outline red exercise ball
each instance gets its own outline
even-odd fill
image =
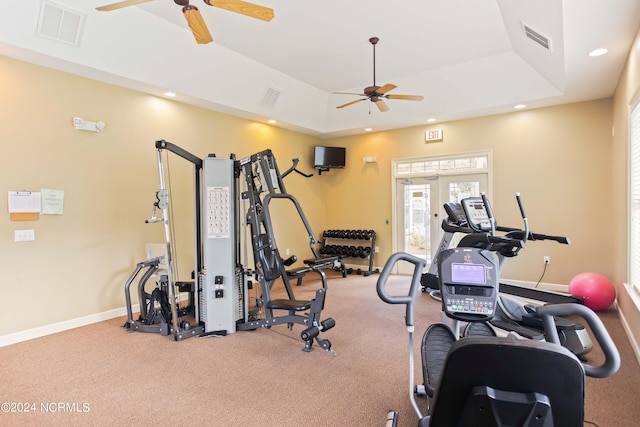
[[[615,287],[607,277],[598,273],[590,272],[585,272],[577,275],[571,279],[568,290],[571,295],[582,297],[586,306],[594,311],[598,311],[606,309],[614,302],[616,295]]]

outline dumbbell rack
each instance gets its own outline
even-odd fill
[[[337,255],[343,258],[353,258],[368,259],[368,270],[364,271],[364,275],[368,276],[374,273],[379,273],[379,270],[373,268],[376,234],[374,230],[324,230],[322,238],[322,245],[320,249],[320,254],[331,255]],[[362,269],[357,269],[358,274],[362,273]],[[350,273],[354,270],[350,268],[346,271]],[[361,243],[357,245],[354,243]]]

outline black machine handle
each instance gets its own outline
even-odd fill
[[[389,304],[406,304],[406,309],[405,323],[408,328],[414,327],[414,303],[416,295],[420,287],[420,283],[422,272],[426,265],[426,261],[422,259],[404,252],[399,252],[391,255],[384,266],[377,281],[376,289],[379,296],[383,301]],[[408,295],[404,296],[394,295],[390,295],[385,291],[385,287],[390,274],[398,261],[406,261],[415,265]]]
[[[515,248],[520,248],[520,249],[524,247],[524,241],[520,239],[510,237],[500,236],[487,236],[488,242],[496,244],[505,244],[511,246]]]
[[[525,213],[522,201],[520,195],[520,193],[515,193],[515,197],[517,201],[519,209],[520,209],[521,217],[524,218],[522,219],[527,218]]]
[[[481,196],[484,205],[488,216],[491,228],[491,235],[495,235],[496,227],[496,223],[495,216],[488,198],[487,198],[486,194],[482,193]]]
[[[528,232],[528,240],[532,241],[541,240],[550,240],[555,241],[561,244],[570,244],[570,239],[565,236],[557,236],[541,234],[540,233]],[[509,236],[513,238],[524,239],[525,233],[523,230],[506,227],[498,227],[498,231],[502,231],[507,232]]]
[[[562,316],[577,315],[586,320],[590,328],[605,356],[605,360],[602,365],[598,366],[590,365],[583,363],[586,375],[596,378],[606,378],[616,373],[620,366],[620,356],[614,342],[613,341],[599,317],[590,309],[583,305],[570,303],[564,303],[562,304],[550,304],[543,306],[537,308],[537,313],[541,316],[547,336],[547,340],[560,345],[560,342],[553,316]]]
[[[529,238],[530,231],[529,226],[528,219],[524,210],[523,204],[520,195],[520,193],[515,193],[515,197],[523,220],[524,226],[524,234],[523,241],[525,241],[526,242]]]
[[[309,178],[313,176],[312,174],[307,174],[302,172],[297,169],[297,166],[299,162],[299,158],[294,158],[293,160],[292,158],[293,165],[288,169],[284,172],[280,174],[283,179],[292,172],[295,172],[307,178]]]

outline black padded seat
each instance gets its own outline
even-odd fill
[[[535,392],[543,396],[550,403],[554,426],[571,427],[582,427],[584,418],[584,394],[585,374],[583,366],[574,354],[565,348],[556,344],[506,337],[479,337],[473,336],[458,340],[451,347],[435,394],[431,416],[421,420],[420,426],[439,427],[443,426],[470,425],[465,423],[460,424],[466,405],[472,403],[470,397],[475,387],[480,386],[513,394],[527,395]],[[479,423],[475,425],[491,425]]]
[[[270,309],[275,309],[293,311],[304,311],[310,309],[312,301],[300,300],[279,299],[275,299],[268,302],[266,307]]]

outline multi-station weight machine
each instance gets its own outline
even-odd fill
[[[283,324],[287,324],[290,330],[295,323],[305,326],[300,336],[305,343],[304,351],[311,351],[314,340],[324,349],[333,353],[329,339],[320,339],[320,334],[336,325],[332,318],[321,320],[327,289],[327,279],[323,269],[338,267],[339,257],[320,257],[314,246],[319,244],[297,200],[287,193],[283,179],[292,171],[301,173],[296,168],[297,158],[291,168],[281,174],[271,149],[237,160],[233,154],[229,159],[219,158],[212,154],[202,159],[171,143],[161,140],[155,143],[161,187],[156,194],[153,217],[145,222],[163,222],[166,244],[166,254],[140,262],[124,286],[128,317],[124,326],[130,330],[159,333],[163,335],[173,334],[176,340],[197,336],[221,335]],[[165,185],[165,175],[162,158],[163,152],[170,152],[194,164],[195,210],[195,265],[191,281],[179,281],[176,277],[174,262],[175,249],[172,239],[172,223],[169,193]],[[287,200],[294,205],[309,236],[309,245],[313,258],[304,261],[305,266],[294,270],[286,270],[298,259],[294,256],[283,260],[277,246],[269,208],[270,203],[276,199]],[[311,272],[319,274],[321,285],[311,300],[296,299],[290,281]],[[130,292],[131,284],[141,272],[138,288],[140,316],[134,320]],[[254,269],[244,267],[241,258],[242,249],[253,251]],[[280,280],[284,286],[287,298],[272,298],[272,288]],[[153,292],[147,292],[146,283],[154,276],[160,277]],[[250,242],[242,242],[239,237],[243,229],[250,234]],[[180,302],[184,300],[177,293],[186,293],[187,304],[181,307]],[[257,288],[257,298],[249,298],[249,291]],[[162,210],[162,217],[156,217],[156,209]],[[254,275],[255,282],[248,279]]]

